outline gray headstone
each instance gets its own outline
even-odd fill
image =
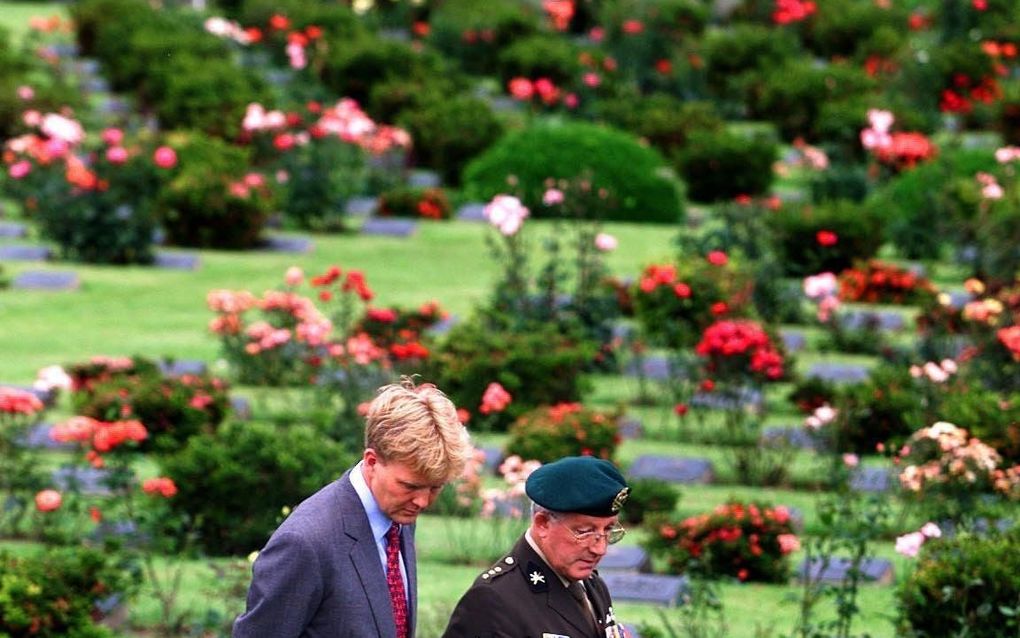
[[[1014,520],[1009,518],[990,520],[986,518],[977,518],[967,530],[981,536],[987,535],[994,530],[1000,533],[1005,532],[1012,528],[1015,522]],[[939,522],[938,525],[944,538],[953,538],[957,533],[957,523],[948,520]]]
[[[635,377],[642,376],[649,379],[658,380],[669,380],[671,377],[670,365],[667,357],[660,355],[649,355],[631,361],[624,367],[624,375]]]
[[[425,330],[426,333],[433,336],[442,336],[447,334],[460,321],[457,315],[450,314],[435,323]]]
[[[120,98],[112,96],[107,96],[99,100],[96,108],[101,113],[107,115],[123,115],[129,113],[131,109],[127,102]]]
[[[712,481],[714,473],[712,464],[710,460],[702,458],[668,457],[664,456],[644,455],[635,459],[629,469],[628,475],[632,478],[651,478],[680,483],[708,483]]]
[[[927,270],[924,264],[917,262],[908,262],[902,265],[904,269],[918,277],[924,278],[927,277]]]
[[[52,252],[50,248],[45,246],[15,245],[0,245],[0,260],[17,261],[45,261],[51,258]]]
[[[436,188],[441,186],[442,182],[440,175],[437,172],[429,170],[413,170],[408,173],[407,181],[409,186],[417,188]]]
[[[27,234],[27,226],[24,224],[16,222],[12,222],[0,221],[0,237],[7,238],[24,238]]]
[[[894,311],[850,310],[840,314],[840,320],[843,326],[850,329],[876,329],[888,331],[894,331],[904,329],[906,322],[903,315]]]
[[[252,410],[251,405],[247,398],[240,396],[230,396],[230,404],[234,417],[240,420],[249,420],[252,416]]]
[[[264,249],[275,252],[296,253],[308,253],[313,250],[314,245],[310,237],[274,235],[266,238],[264,244]]]
[[[789,352],[797,352],[803,350],[806,346],[806,338],[803,332],[791,329],[780,329],[780,335],[783,341],[785,349]]]
[[[4,383],[0,382],[0,387],[25,391],[34,395],[47,407],[51,407],[55,404],[57,397],[57,390],[43,390],[37,389],[31,386],[9,383]]]
[[[66,291],[77,290],[80,286],[80,280],[77,273],[66,271],[24,271],[15,276],[12,286],[17,289],[47,291]]]
[[[48,50],[55,55],[62,57],[77,57],[79,53],[78,46],[74,43],[56,43],[43,48]]]
[[[414,234],[419,226],[417,220],[393,218],[368,218],[361,227],[361,234],[370,235],[376,235],[396,237],[408,237]]]
[[[29,428],[24,437],[22,443],[25,447],[35,449],[64,450],[72,450],[78,447],[74,444],[55,441],[50,436],[53,425],[46,423],[39,423]]]
[[[352,197],[347,200],[345,204],[345,214],[352,217],[359,218],[366,218],[374,214],[377,208],[378,200],[374,197],[365,197]]]
[[[380,38],[398,42],[409,42],[411,39],[411,35],[408,30],[397,28],[386,28],[382,29],[379,29],[377,33]]]
[[[749,409],[760,411],[764,406],[764,397],[761,391],[746,387],[739,389],[735,396],[720,392],[707,392],[699,391],[695,393],[691,399],[690,404],[695,407],[726,410]]]
[[[791,426],[787,427],[768,427],[763,430],[761,436],[761,442],[763,446],[787,445],[793,447],[802,449],[817,450],[823,447],[818,439],[811,431],[804,427]]]
[[[965,290],[958,289],[946,291],[950,299],[950,306],[956,309],[961,309],[968,303],[973,300],[973,296]]]
[[[467,203],[458,208],[455,215],[456,219],[463,221],[483,222],[487,221],[484,211],[486,205],[482,203]]]
[[[79,58],[75,64],[76,70],[79,74],[86,76],[98,76],[100,71],[100,64],[98,60],[91,58]]]
[[[91,467],[63,466],[53,472],[52,477],[54,483],[60,490],[77,490],[84,494],[108,494],[110,491],[106,484],[108,473],[104,470]]]
[[[841,583],[848,577],[851,564],[850,559],[842,557],[830,557],[827,563],[823,558],[818,558],[802,561],[797,570],[798,579],[803,580],[808,577],[813,581],[818,581],[828,583]],[[859,566],[862,580],[886,584],[892,583],[893,577],[893,565],[889,560],[876,558],[865,558]]]
[[[492,447],[483,447],[481,449],[485,456],[484,467],[489,474],[496,474],[500,465],[503,460],[503,453],[500,448]]]
[[[651,562],[646,551],[639,546],[610,545],[598,566],[600,572],[609,571],[631,573],[642,573],[651,571]]]
[[[110,90],[110,83],[105,78],[99,77],[88,77],[81,80],[80,87],[83,91],[90,93],[108,93]]]
[[[180,252],[156,251],[154,265],[159,268],[181,270],[197,270],[201,264],[200,256],[196,253]]]
[[[644,433],[643,424],[639,418],[631,416],[625,416],[620,419],[618,423],[618,429],[620,436],[624,439],[634,439],[641,438]]]
[[[110,540],[121,542],[131,546],[138,546],[143,539],[145,535],[140,532],[136,524],[131,520],[113,521],[102,520],[96,527],[89,536],[90,540],[97,544],[102,545],[105,541]]]
[[[856,364],[843,364],[827,362],[821,362],[813,365],[809,368],[806,374],[807,377],[821,379],[826,381],[854,383],[862,382],[868,379],[870,373],[868,368],[862,365]]]
[[[510,114],[522,112],[524,108],[522,103],[508,96],[492,96],[485,99],[492,110],[498,113]]]
[[[686,577],[648,574],[636,574],[608,571],[600,574],[608,589],[613,600],[617,602],[635,602],[662,605],[672,607],[681,602],[681,597],[688,588],[688,583]]]
[[[264,74],[265,80],[270,84],[276,87],[284,87],[289,84],[293,77],[293,73],[286,69],[274,68],[276,69],[265,69]]]
[[[850,476],[850,488],[855,491],[873,493],[881,493],[889,491],[892,486],[893,477],[889,469],[881,467],[866,467],[858,467]]]
[[[628,341],[636,334],[636,330],[634,326],[626,323],[617,323],[612,326],[611,335],[612,333],[612,338]]]
[[[206,373],[208,369],[207,365],[204,361],[196,360],[176,359],[178,360],[164,360],[159,362],[159,367],[163,375],[169,377],[178,377],[186,375],[191,375],[200,376]]]

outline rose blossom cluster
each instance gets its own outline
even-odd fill
[[[994,479],[1002,461],[1001,457],[995,450],[978,439],[970,437],[967,430],[947,422],[938,422],[914,433],[900,450],[895,460],[897,464],[904,465],[898,479],[904,489],[919,494],[944,488],[955,489],[988,489],[1003,492],[1002,485],[995,485]]]
[[[518,518],[524,515],[525,491],[525,483],[530,474],[543,465],[537,460],[523,460],[519,455],[512,455],[504,460],[498,469],[506,484],[504,488],[490,488],[482,491],[483,503],[480,516],[487,518],[495,515],[498,509],[503,509],[512,518]]]
[[[831,271],[807,277],[803,280],[803,290],[806,297],[818,304],[817,317],[820,322],[827,323],[831,318],[840,305],[838,294],[838,282],[836,277]]]
[[[940,362],[935,362],[931,361],[927,362],[921,366],[916,365],[912,365],[909,370],[911,377],[916,378],[925,377],[932,382],[938,384],[943,383],[959,370],[957,364],[953,359],[944,359]]]
[[[507,237],[514,236],[521,228],[525,219],[530,216],[530,212],[517,197],[501,194],[495,196],[485,207],[483,213],[489,223],[498,229],[500,233]]]
[[[0,386],[0,423],[20,421],[24,419],[30,419],[43,411],[44,406],[41,400],[33,393],[20,389]]]
[[[499,382],[490,382],[483,393],[479,410],[480,414],[491,414],[501,412],[507,408],[512,401],[512,397]]]
[[[873,153],[880,162],[899,168],[910,168],[920,161],[933,157],[938,150],[923,134],[915,132],[889,132],[895,118],[891,112],[882,110],[872,109],[867,112],[869,127],[862,130],[860,136],[862,146]]]
[[[102,467],[106,464],[102,455],[111,452],[124,445],[132,443],[137,444],[148,439],[148,431],[139,420],[130,420],[106,422],[84,416],[75,416],[62,423],[55,425],[50,432],[50,438],[55,441],[65,443],[80,443],[87,449],[86,458],[95,467]]]
[[[757,322],[749,320],[721,320],[707,327],[703,332],[701,341],[695,346],[695,353],[710,360],[708,366],[710,373],[716,372],[730,361],[737,360],[746,372],[763,376],[771,381],[783,377],[783,358],[768,335]]]
[[[911,532],[896,538],[895,550],[902,555],[913,558],[917,555],[921,547],[928,539],[942,537],[941,529],[934,522],[928,522],[917,531]]]

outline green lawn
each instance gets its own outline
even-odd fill
[[[34,16],[46,17],[57,15],[65,18],[68,10],[65,2],[13,2],[8,0],[0,3],[0,27],[10,33],[16,42],[29,31],[29,20]]]

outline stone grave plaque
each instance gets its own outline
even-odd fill
[[[51,257],[52,253],[51,248],[44,246],[20,245],[0,245],[0,260],[17,261],[46,261]]]
[[[600,573],[609,570],[616,572],[633,573],[643,573],[651,571],[651,563],[647,552],[639,546],[609,545],[605,554],[598,566]]]
[[[623,439],[635,439],[640,438],[644,435],[643,425],[640,419],[632,416],[623,416],[618,423],[618,432]]]
[[[636,331],[635,326],[625,323],[617,323],[613,325],[611,330],[612,338],[628,341],[635,335]]]
[[[482,447],[481,450],[485,455],[484,462],[483,461],[485,470],[491,474],[498,474],[498,469],[503,460],[503,453],[500,448],[492,447]]]
[[[76,69],[79,74],[89,76],[99,76],[100,66],[99,61],[93,58],[79,58],[76,63]]]
[[[957,309],[961,309],[968,303],[973,300],[973,296],[965,290],[959,289],[947,291],[950,301],[950,307]]]
[[[694,394],[690,402],[692,406],[696,407],[727,410],[748,409],[759,411],[764,408],[764,397],[760,391],[749,388],[741,388],[734,396],[720,392],[709,392],[699,391]]]
[[[80,289],[80,280],[76,272],[64,271],[24,271],[16,276],[12,283],[13,288],[25,290],[52,291],[70,291]]]
[[[52,407],[56,401],[57,397],[57,390],[44,390],[35,388],[30,386],[8,383],[0,383],[0,387],[19,390],[33,394],[47,407]]]
[[[292,72],[286,69],[268,69],[264,71],[264,79],[270,84],[276,87],[284,87],[289,84],[293,76]]]
[[[169,377],[178,377],[186,375],[190,375],[201,376],[207,372],[207,365],[204,361],[196,360],[176,359],[178,360],[164,360],[159,363],[159,367],[163,375]]]
[[[79,53],[79,50],[76,43],[56,43],[43,48],[60,57],[77,57]]]
[[[918,277],[923,278],[927,278],[927,270],[924,264],[914,261],[906,263],[902,266],[904,269]]]
[[[111,491],[105,484],[108,474],[106,470],[90,467],[62,466],[53,472],[52,478],[59,490],[78,490],[84,494],[107,494]]]
[[[868,379],[870,373],[868,368],[862,365],[856,364],[845,364],[826,362],[814,363],[805,374],[809,377],[836,382],[857,383],[862,382]]]
[[[429,170],[412,170],[409,174],[407,180],[409,186],[417,188],[436,188],[441,186],[442,182],[440,175],[437,172]]]
[[[824,447],[821,442],[808,428],[801,426],[777,426],[765,428],[761,435],[761,444],[767,447],[781,445],[787,445],[795,448],[811,450],[818,450]]]
[[[784,344],[785,349],[789,352],[797,352],[803,350],[806,346],[806,337],[802,331],[790,329],[780,330],[780,335]]]
[[[1007,518],[990,520],[983,517],[975,520],[969,531],[981,536],[986,536],[993,530],[1001,533],[1007,531],[1013,527],[1015,520]],[[947,520],[938,522],[938,525],[944,538],[952,538],[956,536],[957,532],[957,526],[955,522]]]
[[[643,376],[646,378],[656,380],[668,380],[671,378],[669,361],[666,356],[658,355],[650,355],[635,359],[630,361],[624,368],[624,375],[634,377]]]
[[[307,237],[297,236],[288,236],[277,235],[267,237],[264,242],[264,248],[269,251],[291,253],[310,253],[313,249],[314,245],[311,239]]]
[[[798,579],[802,581],[806,578],[827,583],[841,583],[848,577],[851,564],[850,559],[842,557],[831,557],[827,564],[822,558],[804,559],[797,569]],[[891,584],[893,579],[893,566],[891,562],[885,559],[875,558],[866,558],[860,563],[861,580],[884,584]]]
[[[840,320],[847,329],[875,329],[887,331],[895,331],[903,329],[906,323],[903,315],[895,311],[851,310],[840,314]]]
[[[80,87],[83,91],[91,93],[108,93],[110,90],[110,84],[105,78],[99,77],[89,77],[82,79]]]
[[[124,100],[113,96],[107,96],[99,101],[97,105],[98,111],[105,115],[123,115],[130,112],[130,107]]]
[[[136,524],[130,520],[114,521],[102,520],[88,537],[95,543],[100,544],[107,540],[119,540],[129,546],[135,547],[140,545],[142,540],[145,540],[145,535],[140,533]]]
[[[488,96],[486,100],[494,112],[507,114],[518,113],[523,110],[522,104],[518,101],[508,96]]]
[[[366,220],[362,226],[360,232],[365,235],[374,235],[407,238],[417,232],[418,224],[416,220],[397,218],[380,218],[374,217]]]
[[[425,330],[427,333],[434,336],[440,336],[445,335],[460,321],[458,315],[450,314],[435,323]]]
[[[406,29],[394,28],[384,28],[378,30],[378,36],[383,39],[399,42],[410,42],[411,38],[411,34]]]
[[[653,455],[643,455],[635,459],[629,469],[628,475],[632,478],[654,478],[671,482],[682,483],[710,483],[714,475],[713,467],[710,460],[702,458],[657,456]]]
[[[181,270],[197,270],[200,265],[200,258],[197,253],[162,251],[156,251],[154,265],[159,268]]]
[[[804,514],[800,508],[791,506],[786,507],[790,517],[790,523],[793,530],[798,533],[802,533],[804,528]]]
[[[252,416],[252,410],[251,405],[248,399],[242,396],[230,396],[230,403],[231,409],[235,417],[240,420],[249,420]]]
[[[361,219],[369,217],[375,213],[377,208],[378,203],[376,197],[362,196],[360,197],[351,197],[346,201],[344,211],[347,216]]]
[[[889,469],[882,467],[859,467],[851,474],[850,481],[850,488],[856,491],[874,493],[881,493],[889,491],[892,486],[893,477]]]
[[[30,427],[22,440],[22,444],[27,448],[38,449],[61,450],[72,450],[77,447],[74,443],[66,442],[61,442],[53,440],[50,435],[53,425],[46,423],[39,423]]]
[[[681,597],[688,587],[687,579],[683,576],[654,575],[650,574],[636,574],[608,571],[600,574],[610,592],[612,599],[616,602],[624,601],[662,605],[672,607],[681,602]]]
[[[485,216],[484,211],[486,204],[482,203],[467,203],[458,208],[455,215],[456,219],[463,221],[484,222],[488,220]]]
[[[27,226],[21,223],[0,221],[0,237],[5,238],[24,238],[27,234]]]

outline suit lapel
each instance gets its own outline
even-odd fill
[[[407,576],[408,586],[408,620],[409,632],[411,636],[415,635],[417,587],[416,572],[416,558],[414,538],[416,526],[412,525],[402,526],[401,535],[401,551]]]
[[[592,623],[585,614],[578,603],[562,583],[557,575],[531,547],[526,538],[522,537],[518,544],[518,551],[514,552],[518,555],[519,564],[526,568],[521,570],[524,577],[529,579],[528,566],[535,565],[540,569],[548,586],[546,594],[548,606],[579,631],[582,636],[590,636],[593,628]]]
[[[339,500],[344,532],[352,541],[349,555],[366,596],[374,618],[378,635],[383,636],[394,636],[396,632],[386,579],[380,561],[377,546],[361,502],[348,477],[344,475]]]

